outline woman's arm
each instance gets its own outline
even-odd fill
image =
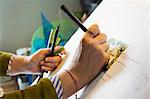
[[[70,96],[78,90],[85,86],[87,84],[96,77],[101,70],[104,65],[108,60],[109,55],[106,52],[107,48],[108,50],[108,46],[106,43],[106,39],[107,39],[106,35],[102,34],[101,35],[97,25],[93,25],[90,31],[94,32],[94,33],[98,34],[95,38],[90,37],[90,34],[86,33],[86,36],[83,38],[82,43],[82,49],[80,57],[77,63],[77,64],[74,65],[67,71],[62,72],[59,76],[60,76],[61,83],[63,88],[63,97],[66,98]],[[13,99],[19,98],[23,98],[26,99],[31,98],[27,96],[37,95],[38,97],[34,98],[37,99],[41,99],[39,98],[48,99],[52,99],[50,93],[52,92],[53,94],[54,89],[51,84],[51,82],[47,79],[43,81],[43,78],[41,83],[36,85],[28,89],[28,88],[23,91],[19,91],[9,94],[5,96],[5,99],[12,99],[14,98],[7,98],[7,96],[10,97],[14,95],[18,95]],[[56,93],[55,91],[54,97],[55,95],[56,97],[52,98],[53,99],[57,98]],[[34,63],[33,59],[32,62]],[[39,85],[40,87],[37,86]],[[32,92],[34,93],[29,93]],[[45,81],[47,82],[44,82]],[[37,88],[34,88],[35,87]],[[24,98],[25,97],[27,98]]]
[[[46,57],[46,56],[50,51],[50,49],[42,49],[38,51],[37,52],[30,56],[23,56],[15,55],[15,56],[12,54],[4,52],[0,52],[0,61],[1,65],[0,73],[4,75],[3,76],[6,76],[6,73],[12,75],[14,75],[22,73],[29,73],[29,72],[33,74],[35,73],[39,73],[40,71],[40,66],[41,68],[41,69],[46,71],[51,70],[51,71],[55,69],[59,64],[61,61],[62,60],[60,56]],[[5,94],[3,98],[6,99],[42,99],[57,99],[56,91],[55,90],[53,86],[54,83],[49,79],[48,79],[44,78],[46,79],[41,79],[39,83],[34,86],[26,88],[27,89],[15,91],[8,94]],[[55,51],[59,50],[60,47],[56,47],[55,50]],[[61,54],[65,54],[64,50],[63,52],[62,50]],[[3,72],[3,73],[1,72],[2,70]],[[1,76],[3,75],[0,75]]]
[[[42,70],[47,71],[51,71],[55,70],[60,63],[62,59],[59,55],[57,56],[50,57],[46,57],[49,52],[50,54],[50,49],[48,48],[44,49],[41,49],[36,52],[30,56],[26,56],[14,55],[10,53],[0,51],[0,76],[12,75],[23,74],[40,74],[41,69]],[[56,47],[55,48],[55,52],[56,52],[61,48],[58,46]],[[63,50],[62,52],[64,52]]]
[[[99,34],[94,38],[90,37],[87,32],[86,35],[83,39],[82,42],[82,49],[80,57],[77,63],[69,69],[60,74],[60,77],[64,91],[64,95],[63,93],[64,98],[66,98],[70,96],[80,89],[86,85],[98,75],[102,68],[108,61],[109,56],[107,52],[106,54],[106,50],[108,49],[108,44],[106,42],[107,38],[106,35],[100,33],[100,32],[97,25],[92,25],[90,29],[92,30],[89,30],[97,34]]]

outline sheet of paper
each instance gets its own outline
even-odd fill
[[[106,33],[108,35],[108,39],[112,37],[118,40],[120,40],[129,45],[128,46],[127,48],[113,64],[108,70],[107,72],[101,74],[90,84],[85,88],[78,92],[78,93],[81,97],[81,99],[150,99],[150,95],[149,94],[150,90],[149,61],[148,63],[149,57],[149,53],[150,55],[148,48],[149,48],[148,41],[149,36],[148,31],[148,12],[150,11],[149,7],[149,3],[145,0],[145,1],[140,0],[136,1],[135,0],[125,1],[127,0],[121,1],[116,0],[110,1],[104,0],[96,9],[92,14],[86,21],[84,24],[87,28],[88,27],[94,23],[98,24],[102,33]],[[80,54],[80,42],[83,36],[83,32],[80,28],[69,41],[66,45],[65,47],[69,54],[67,59],[65,63],[60,72],[61,72],[66,68],[67,68],[72,64],[73,64]],[[70,97],[69,99],[74,99],[74,97]]]
[[[143,1],[137,1],[139,2],[133,1],[125,1],[121,2],[117,1],[110,2],[103,2],[96,10],[92,15],[87,22],[89,25],[88,21],[97,20],[99,25],[104,33],[108,33],[109,37],[115,37],[125,42],[129,45],[125,52],[124,51],[118,59],[106,73],[101,77],[97,77],[97,80],[93,81],[83,92],[82,96],[81,97],[85,99],[98,99],[99,96],[102,99],[149,99],[150,97],[148,93],[150,90],[150,82],[148,58],[149,54],[148,50],[148,33],[147,12],[150,11],[146,8],[148,7],[147,2]],[[102,12],[99,15],[98,12]]]

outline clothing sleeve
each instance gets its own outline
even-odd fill
[[[0,51],[0,76],[6,76],[7,71],[10,58],[12,55],[11,53],[8,53]]]
[[[63,89],[61,81],[58,75],[56,75],[52,77],[48,77],[48,79],[50,79],[51,83],[52,81],[53,86],[55,89],[58,99],[63,99]]]
[[[56,76],[48,78],[44,78],[40,80],[40,82],[33,86],[27,87],[26,89],[22,90],[17,90],[10,93],[6,94],[1,98],[0,99],[62,99],[63,97],[63,90],[60,79],[59,80],[59,76],[56,75]],[[0,50],[0,76],[6,76],[7,70],[8,69],[9,61],[11,58],[12,54],[4,52],[1,52]]]
[[[42,78],[40,81],[40,82],[33,86],[27,87],[26,89],[22,90],[15,91],[8,94],[5,94],[2,99],[58,99],[54,88],[52,82],[47,78]]]

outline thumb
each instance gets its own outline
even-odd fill
[[[88,32],[90,34],[92,34],[92,37],[96,37],[97,35],[101,34],[99,28],[97,24],[93,24],[93,25],[89,27]]]
[[[43,48],[42,50],[41,48],[39,54],[46,56],[51,53],[51,48]],[[57,52],[61,47],[60,46],[56,46],[54,49],[54,52]]]
[[[44,49],[40,49],[38,52],[38,55],[42,55],[45,56],[51,52],[51,49],[49,48],[42,48]]]

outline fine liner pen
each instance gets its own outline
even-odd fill
[[[60,25],[61,24],[59,24],[56,29],[56,32],[54,36],[54,40],[52,46],[51,53],[46,56],[54,56],[54,49],[56,45],[56,41],[58,36]]]
[[[89,33],[95,37],[94,34],[94,32],[93,34],[90,30],[89,32],[88,30],[76,16],[65,7],[65,5],[61,5],[60,9],[61,8],[73,21],[85,32],[88,32]]]
[[[58,36],[60,24],[59,24],[56,29],[56,33],[55,33],[53,42],[52,46],[51,53],[50,53],[46,56],[54,56],[55,55],[54,50],[56,43],[56,41]],[[42,78],[45,71],[42,71],[39,79],[38,78],[38,83],[41,78]]]

